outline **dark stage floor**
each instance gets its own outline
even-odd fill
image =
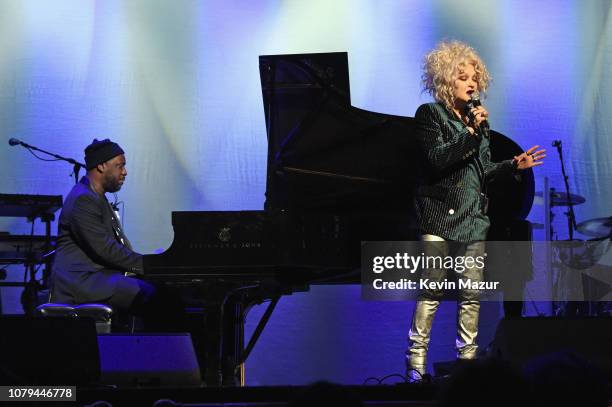
[[[223,388],[124,388],[120,389],[104,388],[77,388],[78,405],[90,405],[97,401],[105,401],[114,406],[170,406],[174,405],[221,406],[284,406],[299,400],[304,401],[304,394],[310,388],[303,386],[255,386],[251,387]],[[410,406],[414,407],[436,405],[435,398],[437,387],[433,385],[407,384],[381,386],[342,386],[340,391],[353,395],[367,406]],[[327,400],[326,405],[338,405],[332,400]],[[169,400],[165,405],[159,400]]]

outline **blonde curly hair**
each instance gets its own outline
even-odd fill
[[[425,56],[423,68],[424,72],[422,76],[423,91],[429,93],[438,102],[444,104],[446,108],[452,111],[454,103],[454,81],[459,74],[461,67],[467,64],[473,65],[476,73],[476,81],[478,86],[478,90],[483,97],[486,90],[491,80],[491,76],[484,63],[475,50],[467,44],[459,41],[454,40],[452,41],[442,41],[430,52]]]

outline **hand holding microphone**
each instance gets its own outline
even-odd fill
[[[466,105],[466,116],[468,117],[470,125],[475,129],[480,129],[487,138],[489,136],[488,132],[490,128],[487,119],[489,115],[487,110],[482,105],[480,101],[479,94],[476,90],[471,95],[469,100]]]

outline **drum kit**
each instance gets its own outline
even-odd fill
[[[591,219],[582,222],[576,225],[575,230],[586,236],[588,236],[596,240],[602,240],[612,237],[612,216],[608,217],[604,217]],[[575,194],[560,192],[551,189],[550,196],[550,203],[551,207],[560,206],[573,206],[582,204],[586,202],[586,198],[582,196]],[[536,203],[541,203],[543,199],[543,192],[536,192]]]
[[[598,300],[593,301],[594,297],[609,297],[610,287],[607,276],[596,276],[596,278],[587,278],[591,273],[587,269],[602,271],[609,276],[611,270],[609,266],[599,266],[592,269],[608,251],[612,237],[612,216],[590,219],[576,224],[572,208],[575,205],[580,205],[586,202],[586,198],[579,195],[556,191],[550,188],[549,202],[552,218],[552,207],[569,207],[570,210],[566,212],[570,234],[570,240],[555,241],[553,245],[554,251],[559,262],[556,264],[567,271],[561,273],[562,279],[570,278],[569,285],[574,286],[579,281],[582,288],[582,293],[587,301],[553,301],[553,311],[555,315],[568,317],[583,316],[595,316],[610,315],[609,303]],[[568,281],[562,282],[558,280],[560,292],[566,292],[560,296],[567,295],[572,298],[571,290],[568,286]],[[543,192],[536,192],[536,203],[543,203]],[[573,237],[574,230],[589,238],[586,239],[577,239]],[[572,270],[579,273],[566,274]],[[593,294],[603,288],[602,293]],[[575,275],[572,281],[571,274]]]
[[[612,216],[590,219],[577,223],[573,207],[586,203],[586,197],[570,193],[568,178],[565,169],[561,145],[561,141],[557,140],[552,145],[558,149],[565,189],[564,193],[548,187],[548,180],[545,181],[545,189],[547,196],[542,192],[535,192],[535,203],[544,204],[548,213],[547,226],[547,239],[554,239],[552,220],[554,218],[553,207],[563,207],[568,208],[566,212],[569,236],[568,240],[554,240],[552,246],[557,261],[552,260],[552,265],[556,275],[553,289],[558,294],[557,301],[553,300],[553,313],[558,316],[582,316],[611,315],[609,307],[612,283],[612,267],[599,262],[611,246],[612,234]],[[574,237],[574,232],[578,232],[587,238],[579,239]]]

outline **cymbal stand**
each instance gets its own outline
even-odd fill
[[[45,254],[42,259],[36,259],[37,262],[42,261],[45,266],[42,278],[42,285],[36,281],[36,263],[26,266],[30,276],[30,280],[26,283],[26,287],[22,295],[22,303],[26,312],[30,314],[34,312],[32,305],[36,303],[35,299],[39,290],[48,287],[48,281],[51,271],[51,256],[52,252],[51,241],[51,222],[55,219],[53,214],[36,215],[29,219],[32,223],[32,227],[34,227],[34,222],[36,218],[40,217],[41,221],[45,223],[45,231],[46,235],[45,246]],[[8,142],[11,146],[18,145],[22,146],[38,159],[44,161],[64,161],[72,165],[75,184],[77,184],[79,179],[79,172],[81,168],[87,168],[84,164],[72,158],[65,157],[45,150],[16,139],[12,139]],[[36,152],[42,153],[54,159],[46,159],[36,154]]]
[[[569,177],[566,173],[564,164],[562,148],[562,140],[554,140],[551,146],[556,147],[559,156],[564,183],[565,187],[565,191],[568,197],[571,197],[569,187]],[[576,223],[575,214],[571,200],[572,199],[568,199],[569,208],[566,214],[568,218],[568,222],[569,240],[573,240],[573,233],[576,228]]]

